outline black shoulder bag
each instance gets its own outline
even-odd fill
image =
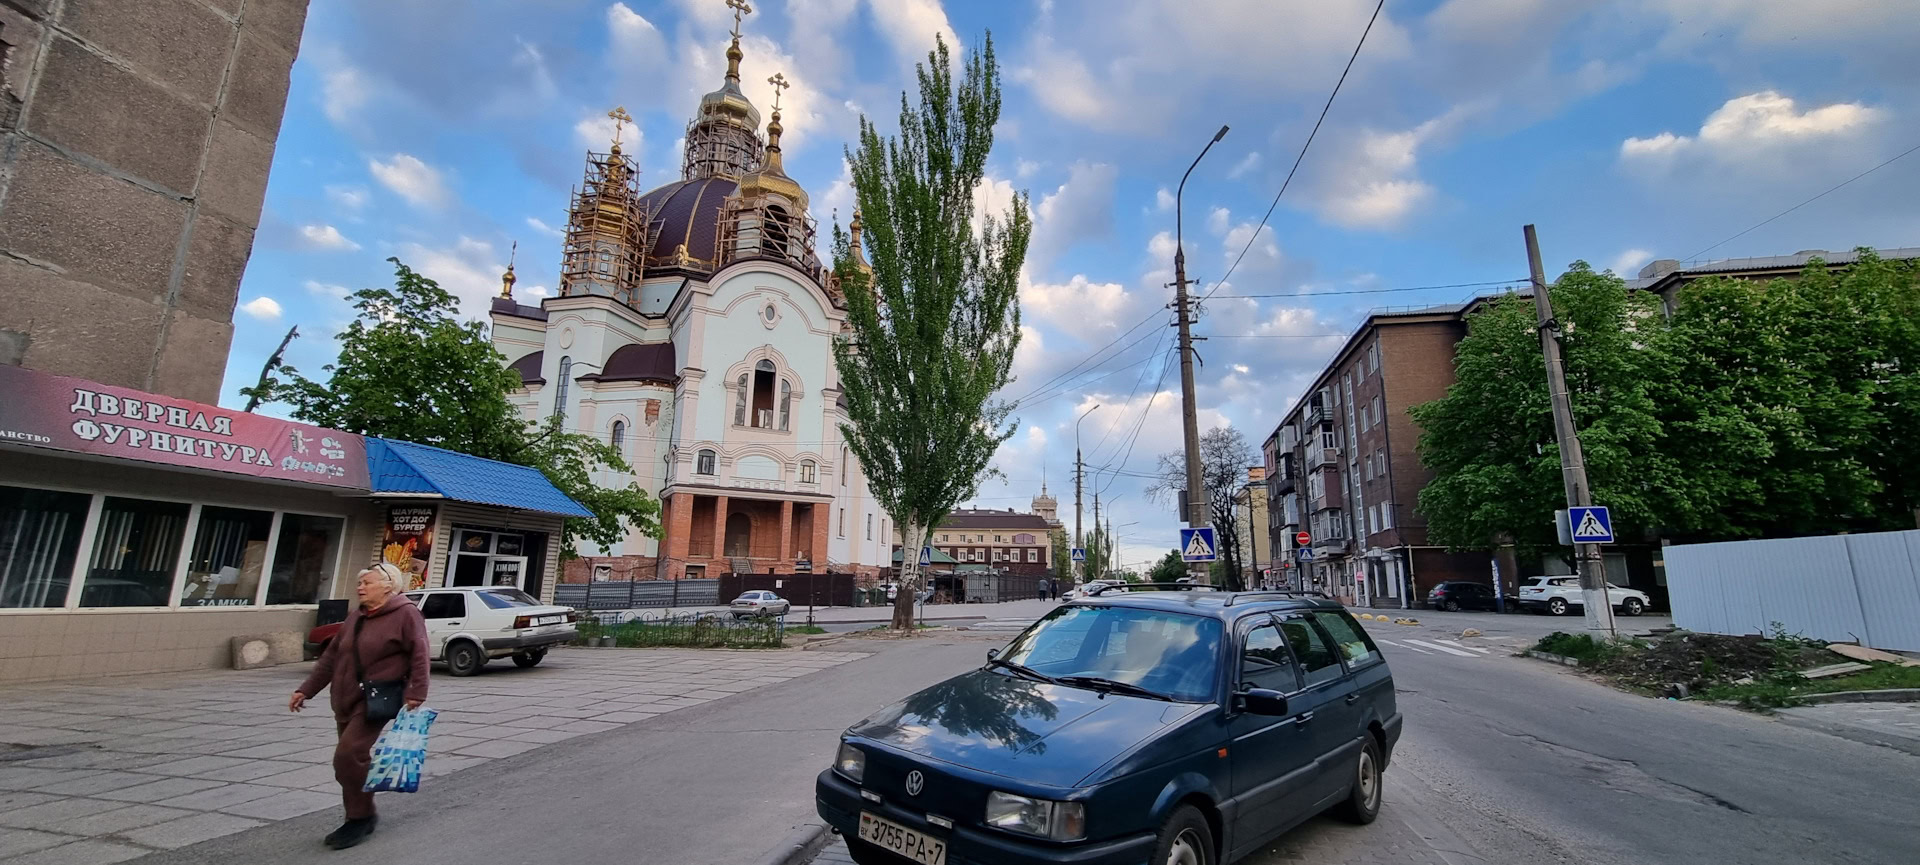
[[[383,723],[396,718],[403,704],[403,694],[407,679],[384,681],[367,681],[364,675],[359,649],[361,629],[366,619],[364,612],[361,619],[354,623],[354,636],[352,650],[355,674],[364,702],[365,719],[374,723]]]

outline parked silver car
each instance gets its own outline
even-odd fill
[[[788,600],[781,598],[771,591],[746,591],[731,602],[730,609],[733,617],[737,619],[749,616],[784,616],[789,612],[791,605]]]

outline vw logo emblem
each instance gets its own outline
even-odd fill
[[[905,786],[906,793],[911,796],[916,796],[920,794],[924,788],[925,779],[923,773],[918,770],[911,770],[906,777]]]

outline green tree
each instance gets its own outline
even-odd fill
[[[1050,536],[1052,551],[1052,578],[1058,591],[1064,591],[1074,583],[1070,543],[1064,528],[1055,528],[1050,531]]]
[[[242,395],[289,404],[296,419],[344,431],[426,444],[473,455],[539,468],[555,485],[596,515],[565,520],[560,555],[571,558],[576,541],[586,540],[607,548],[616,544],[632,529],[658,536],[658,503],[631,481],[624,487],[604,487],[594,483],[594,474],[627,476],[632,471],[612,446],[594,437],[566,432],[557,416],[536,429],[525,422],[506,397],[522,383],[489,341],[482,323],[457,319],[457,300],[434,282],[392,257],[396,275],[394,288],[365,288],[351,295],[357,316],[338,337],[341,348],[337,362],[325,366],[325,381],[310,379],[286,365],[259,386],[241,390]]]
[[[990,476],[989,459],[1016,427],[1008,422],[1012,406],[992,398],[1007,383],[1019,338],[1018,279],[1032,230],[1026,195],[1017,193],[1008,214],[974,214],[975,189],[982,180],[1002,102],[999,74],[990,34],[970,57],[956,86],[947,45],[938,38],[926,64],[916,66],[920,100],[914,105],[902,94],[898,137],[884,136],[863,114],[858,145],[845,153],[864,228],[863,249],[854,249],[849,236],[835,228],[835,269],[847,299],[849,333],[835,341],[834,353],[851,423],[840,426],[879,503],[901,529],[905,549],[922,547],[941,520]],[[911,599],[920,579],[915,558],[907,557],[892,627],[912,627]]]
[[[1456,380],[1443,398],[1411,409],[1423,432],[1418,444],[1421,460],[1436,476],[1419,495],[1418,509],[1427,518],[1431,540],[1455,550],[1489,550],[1502,543],[1514,543],[1526,559],[1549,553],[1571,555],[1557,543],[1551,514],[1566,504],[1532,299],[1512,294],[1494,299],[1468,319],[1468,334],[1456,348]],[[1560,331],[1575,424],[1581,435],[1593,500],[1611,506],[1617,535],[1636,536],[1660,523],[1676,480],[1675,459],[1661,452],[1662,435],[1653,392],[1666,377],[1663,354],[1647,347],[1660,339],[1665,323],[1656,296],[1629,294],[1620,278],[1577,261],[1549,290]]]
[[[1165,556],[1153,565],[1147,576],[1147,582],[1176,582],[1187,575],[1187,566],[1182,557],[1179,550],[1170,550]]]
[[[1117,546],[1109,531],[1104,525],[1096,523],[1091,531],[1087,533],[1084,539],[1086,559],[1082,567],[1088,581],[1103,579],[1116,579],[1118,570],[1117,555]]]
[[[1247,468],[1255,463],[1255,455],[1242,433],[1233,427],[1215,427],[1200,436],[1201,480],[1206,495],[1209,516],[1216,536],[1219,571],[1214,573],[1214,582],[1233,591],[1242,591],[1245,555],[1241,542],[1243,517],[1234,497],[1247,482]],[[1150,497],[1159,502],[1176,502],[1187,487],[1184,451],[1161,454],[1155,479],[1147,490]]]

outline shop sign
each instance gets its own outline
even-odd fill
[[[393,505],[389,506],[382,547],[382,559],[411,574],[410,590],[424,589],[436,527],[437,505],[422,505]]]
[[[295,422],[0,364],[0,442],[298,482],[368,490],[369,483],[364,441],[360,436]]]

